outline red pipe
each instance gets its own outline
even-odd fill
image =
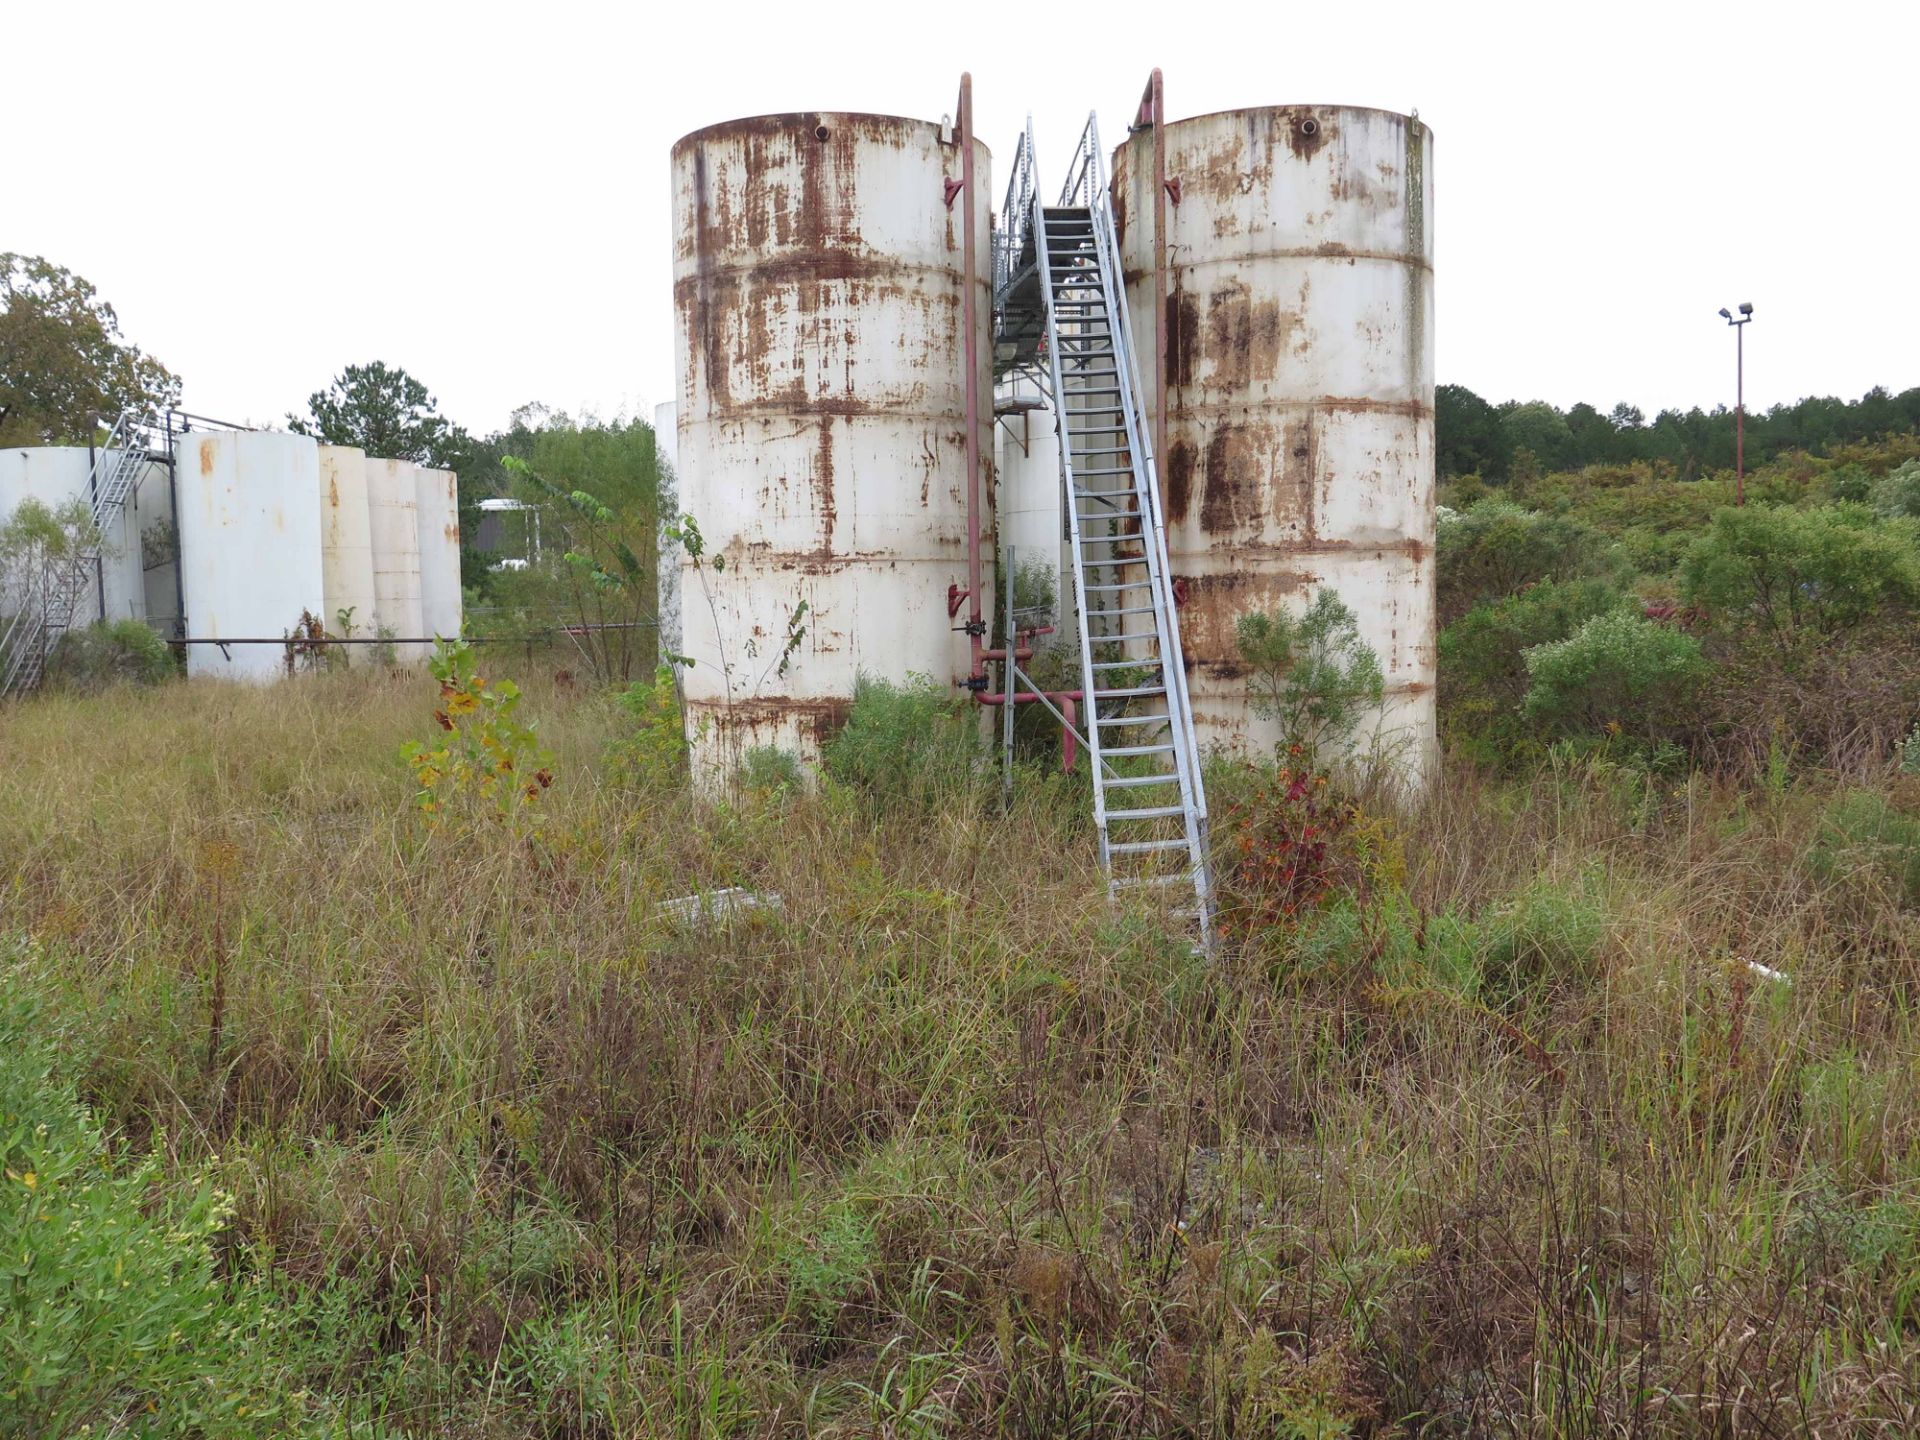
[[[972,660],[970,678],[978,683],[986,677],[986,659],[982,652],[985,630],[982,602],[981,520],[980,512],[979,393],[977,330],[978,261],[975,237],[976,209],[971,75],[963,71],[956,109],[961,156],[963,243],[963,317],[966,376],[965,417],[965,445],[967,481],[968,577],[968,628]]]
[[[1062,763],[1064,771],[1071,772],[1077,756],[1077,749],[1074,732],[1071,728],[1077,717],[1077,702],[1083,698],[1083,691],[1044,692],[1044,698],[1055,703],[1068,725],[1062,729]],[[975,692],[975,698],[980,703],[991,706],[1001,706],[1007,704],[1007,696],[1003,693]],[[1019,692],[1012,697],[1015,705],[1038,702],[1043,696],[1041,692]]]

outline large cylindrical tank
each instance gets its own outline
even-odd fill
[[[1435,764],[1434,446],[1432,134],[1415,119],[1382,110],[1333,106],[1288,106],[1211,114],[1165,126],[1165,177],[1178,194],[1167,206],[1167,441],[1161,467],[1167,499],[1169,566],[1186,594],[1180,613],[1197,724],[1206,743],[1259,750],[1276,740],[1276,725],[1255,715],[1234,639],[1235,621],[1249,610],[1301,609],[1320,588],[1332,588],[1356,614],[1360,637],[1376,651],[1386,678],[1385,703],[1354,738],[1396,757],[1417,783]],[[1114,188],[1133,334],[1144,383],[1151,391],[1155,342],[1153,133],[1142,129],[1114,153]]]
[[[329,633],[346,638],[373,637],[379,624],[365,453],[354,447],[321,445],[318,454],[322,520],[321,538],[325,603],[324,620]],[[347,647],[350,664],[361,659],[354,647]]]
[[[418,642],[426,635],[422,598],[416,466],[404,460],[369,457],[364,462],[374,574],[376,632],[410,643],[395,644],[395,658],[406,662],[423,658],[426,646]]]
[[[458,509],[457,478],[454,472],[416,466],[417,513],[423,636],[459,637],[463,613],[461,587],[461,538]]]
[[[146,605],[139,523],[133,494],[102,526],[100,556],[93,564],[70,621],[78,627],[103,619],[146,618]],[[0,524],[9,519],[23,500],[36,499],[55,513],[76,501],[89,506],[96,456],[84,446],[49,446],[0,450]],[[117,452],[104,452],[97,457],[102,478],[117,459]],[[11,607],[7,597],[0,594],[0,616]]]
[[[181,574],[189,639],[275,638],[291,634],[305,615],[320,616],[325,607],[318,445],[309,437],[271,432],[229,431],[183,435],[175,446]],[[188,646],[189,675],[267,680],[285,673],[285,651],[276,645],[239,644],[226,651],[208,643]]]
[[[860,672],[898,682],[920,673],[946,686],[967,674],[967,641],[948,609],[948,586],[966,583],[966,354],[963,265],[963,156],[934,123],[884,116],[808,112],[732,121],[687,135],[672,149],[680,506],[698,522],[707,554],[683,565],[685,689],[699,775],[709,779],[753,746],[774,745],[809,759],[846,716]],[[974,142],[975,340],[983,512],[991,494],[989,152]]]
[[[1031,604],[1036,581],[1043,573],[1054,598],[1053,619],[1059,637],[1072,632],[1073,579],[1061,505],[1058,424],[1053,411],[1036,381],[1022,374],[1004,381],[997,387],[996,408],[1002,418],[996,428],[996,476],[1000,498],[997,514],[1000,558],[1012,553],[1017,566],[1016,603]],[[996,599],[1004,597],[1005,575],[999,577]],[[1020,623],[1031,623],[1035,617],[1021,616]]]

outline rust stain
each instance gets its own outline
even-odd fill
[[[1252,611],[1272,611],[1287,597],[1318,578],[1301,570],[1243,569],[1225,573],[1186,575],[1188,600],[1180,611],[1182,641],[1195,666],[1208,674],[1230,679],[1244,674],[1234,634],[1240,617]]]
[[[1190,510],[1195,453],[1195,446],[1183,437],[1169,441],[1167,505],[1170,523],[1178,525],[1185,520]]]
[[[200,474],[204,477],[210,476],[214,473],[215,461],[215,442],[210,438],[202,440],[199,444],[199,464]]]
[[[1201,337],[1197,301],[1184,290],[1180,272],[1176,268],[1167,299],[1167,383],[1173,387],[1183,387],[1193,382],[1195,353]]]
[[[1333,125],[1327,117],[1305,108],[1286,107],[1280,110],[1278,118],[1282,137],[1295,158],[1309,161],[1333,136]]]
[[[1234,388],[1275,378],[1282,355],[1300,323],[1299,315],[1283,310],[1275,299],[1256,299],[1244,280],[1234,276],[1209,295],[1203,354],[1208,363],[1204,384]]]

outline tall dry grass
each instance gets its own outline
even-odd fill
[[[210,1161],[239,1202],[227,1263],[271,1276],[302,1337],[317,1424],[366,1435],[1521,1435],[1903,1435],[1917,1432],[1920,1136],[1912,1004],[1920,925],[1882,844],[1835,837],[1830,789],[1814,777],[1752,790],[1560,763],[1516,784],[1454,772],[1420,808],[1371,817],[1393,857],[1378,895],[1208,965],[1147,916],[1106,908],[1075,795],[1035,781],[1004,818],[992,806],[877,813],[856,793],[761,797],[723,808],[602,778],[616,710],[575,687],[531,676],[527,696],[559,773],[538,846],[480,827],[421,828],[397,751],[428,722],[427,682],[346,673],[260,690],[195,685],[37,702],[0,712],[0,930],[31,939],[8,976],[57,1000],[79,1086],[129,1147],[161,1143],[181,1172]],[[780,894],[784,908],[706,929],[662,917],[660,901],[729,884]]]

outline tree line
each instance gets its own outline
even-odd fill
[[[1597,465],[1664,462],[1686,479],[1735,465],[1735,414],[1727,407],[1661,410],[1649,423],[1642,409],[1623,402],[1605,413],[1583,402],[1564,411],[1545,401],[1491,403],[1462,385],[1440,385],[1435,393],[1436,464],[1442,478],[1476,475],[1493,482]],[[1821,454],[1832,447],[1920,432],[1920,386],[1895,394],[1877,386],[1855,402],[1818,396],[1745,414],[1745,459],[1749,469],[1794,450]]]

